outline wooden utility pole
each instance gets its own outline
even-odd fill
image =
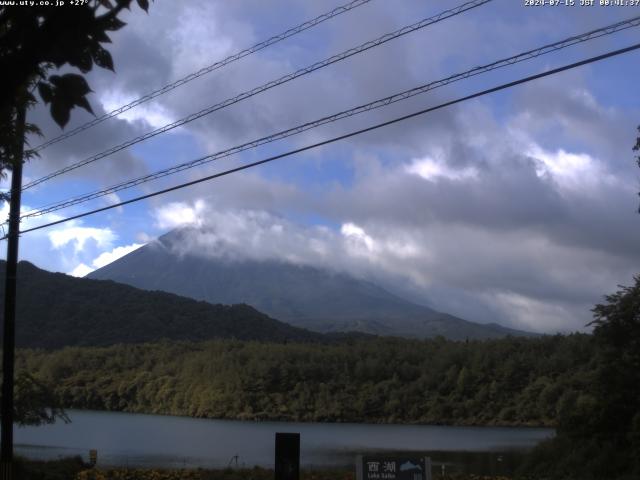
[[[0,441],[0,480],[13,480],[13,432],[14,410],[15,328],[16,298],[16,287],[18,252],[21,201],[22,173],[24,150],[24,138],[26,118],[26,105],[24,101],[17,112],[15,145],[13,149],[11,190],[10,195],[9,228],[7,239],[7,254],[5,278],[4,314],[3,325],[3,364],[2,401],[0,407],[1,428]]]

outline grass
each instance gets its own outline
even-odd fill
[[[273,480],[274,476],[273,470],[256,467],[249,469],[182,469],[178,470],[166,469],[96,468],[92,468],[79,457],[47,461],[28,460],[23,458],[17,458],[15,464],[15,478],[22,480]],[[340,469],[301,471],[300,480],[355,480],[355,474],[352,470]],[[509,480],[509,477],[484,476],[465,474],[456,474],[443,476],[436,474],[432,480]]]

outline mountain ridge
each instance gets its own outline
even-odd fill
[[[246,303],[272,317],[296,326],[320,332],[359,331],[371,334],[426,338],[440,335],[454,340],[494,338],[510,335],[517,336],[534,335],[495,324],[478,324],[411,302],[389,292],[373,283],[347,275],[310,266],[275,260],[245,260],[206,257],[195,252],[176,253],[174,246],[185,244],[186,236],[198,230],[190,228],[171,231],[152,242],[89,274],[87,278],[112,280],[148,290],[161,290],[212,303]]]
[[[246,304],[228,305],[215,305],[165,292],[150,292],[108,280],[96,280],[73,277],[65,274],[45,271],[28,262],[22,261],[18,264],[16,326],[16,343],[18,347],[54,349],[69,346],[104,346],[118,344],[153,342],[162,340],[181,341],[200,341],[221,338],[281,342],[323,342],[331,339],[317,333],[295,327],[271,318]],[[5,261],[0,261],[0,288],[4,286]],[[5,303],[1,297],[0,309]]]

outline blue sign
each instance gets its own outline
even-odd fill
[[[356,465],[357,480],[431,480],[431,463],[429,458],[386,456],[359,456]]]

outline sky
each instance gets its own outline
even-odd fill
[[[634,52],[466,102],[213,181],[22,235],[19,256],[44,269],[82,276],[183,225],[202,226],[195,242],[203,256],[282,260],[347,273],[376,283],[408,299],[477,322],[492,322],[537,332],[588,331],[592,306],[640,273],[639,171],[632,150],[640,121],[640,53]],[[224,149],[598,27],[639,15],[640,7],[526,7],[521,1],[495,0],[487,4],[402,37],[258,95],[23,192],[23,209],[28,210],[101,188]],[[129,25],[111,35],[116,73],[96,68],[88,75],[93,110],[101,114],[342,4],[338,1],[261,0],[157,2],[145,13],[136,7],[122,17]],[[453,1],[376,0],[198,79],[45,150],[25,166],[25,183],[294,71],[459,4]],[[407,100],[90,202],[23,222],[23,229],[63,218],[300,147],[504,83],[638,42],[639,26],[629,30],[443,87]],[[47,140],[62,133],[41,103],[28,112],[28,120],[39,125]],[[93,119],[89,113],[75,109],[66,131]]]

